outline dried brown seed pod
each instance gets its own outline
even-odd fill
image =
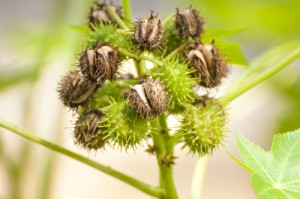
[[[97,88],[96,84],[85,81],[79,70],[73,70],[66,75],[62,78],[58,85],[58,89],[57,90],[59,94],[59,96],[64,105],[73,108],[83,104],[88,101],[89,97],[94,93]]]
[[[229,71],[228,66],[224,59],[220,54],[217,48],[214,44],[214,40],[211,44],[196,44],[196,46],[187,53],[187,57],[189,61],[189,66],[195,69],[196,69],[195,76],[199,77],[200,81],[199,84],[204,87],[209,88],[215,87],[221,84],[221,79],[227,77]]]
[[[95,2],[95,4],[91,7],[89,17],[89,25],[93,25],[92,24],[96,25],[100,23],[109,24],[116,24],[116,22],[113,17],[111,17],[108,11],[107,7],[110,6],[117,14],[120,18],[123,18],[122,9],[122,7],[113,5],[112,2],[110,4],[102,3]]]
[[[130,91],[128,95],[128,98],[136,112],[146,117],[158,115],[162,113],[167,107],[167,95],[164,91],[164,86],[161,84],[159,79],[154,80],[149,78],[148,79],[148,80],[141,84],[136,85],[131,87]]]
[[[161,83],[159,78],[155,79],[155,80],[148,78],[148,80],[143,83],[144,90],[146,94],[146,96],[152,109],[156,116],[157,115],[161,114],[166,108],[167,106],[167,95],[164,91],[164,85]]]
[[[99,85],[102,85],[105,81],[107,79],[111,80],[115,78],[115,75],[118,69],[118,56],[117,58],[118,49],[117,47],[113,47],[110,43],[106,42],[98,42],[97,44],[90,48],[83,51],[80,58],[79,65],[82,73],[85,78],[91,82],[95,82]]]
[[[159,48],[162,42],[162,39],[164,31],[160,20],[156,18],[158,17],[153,15],[153,12],[151,12],[149,19],[144,18],[138,19],[134,32],[133,39],[133,43],[137,44],[139,46],[140,50],[145,51],[143,50],[153,51]]]
[[[178,8],[177,7],[176,20],[176,27],[180,36],[184,38],[190,37],[195,38],[199,37],[203,30],[204,21],[197,10],[192,8],[192,6],[189,7],[189,8],[181,12],[180,12]]]
[[[143,86],[140,84],[133,86],[130,87],[130,91],[128,94],[128,98],[130,102],[132,107],[136,110],[136,112],[146,117],[150,117],[152,114],[152,110],[149,103],[148,102]]]
[[[104,133],[100,126],[100,122],[101,118],[106,116],[101,112],[97,111],[92,111],[94,112],[88,112],[84,113],[80,116],[78,118],[75,124],[74,134],[74,138],[75,144],[76,144],[85,148],[89,150],[92,149],[97,150],[95,149],[103,148],[106,142],[106,133]]]

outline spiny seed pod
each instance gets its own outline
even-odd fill
[[[95,150],[101,148],[105,146],[107,134],[104,132],[104,128],[100,127],[100,123],[101,119],[106,116],[101,112],[95,111],[91,112],[87,112],[80,115],[76,122],[74,132],[74,138],[75,144],[77,144],[80,146],[89,150],[93,149]]]
[[[114,79],[118,68],[118,56],[117,58],[118,49],[117,47],[113,47],[110,43],[106,42],[97,42],[94,46],[90,48],[83,51],[80,58],[79,64],[81,71],[83,75],[87,80],[91,82],[95,82],[99,85],[102,85],[107,79],[111,80]]]
[[[162,39],[164,31],[160,20],[156,18],[158,17],[153,15],[153,11],[148,19],[144,18],[138,19],[134,32],[133,39],[133,43],[137,44],[139,46],[140,50],[144,51],[145,50],[152,51],[159,48],[162,42]]]
[[[109,24],[114,24],[117,22],[111,16],[108,11],[108,6],[110,6],[110,8],[114,10],[119,17],[122,18],[122,7],[120,6],[116,6],[111,3],[109,5],[104,2],[105,3],[99,3],[95,2],[95,4],[91,7],[89,17],[89,25],[96,25],[100,23]]]
[[[187,107],[180,120],[181,124],[177,133],[176,132],[176,136],[181,139],[184,144],[182,148],[188,148],[189,153],[195,154],[196,153],[200,156],[206,155],[212,153],[214,149],[218,148],[224,139],[224,135],[228,130],[225,126],[227,122],[227,116],[222,106],[216,103],[209,102],[205,107],[196,107],[191,105]]]
[[[106,115],[101,121],[101,126],[106,128],[105,132],[107,133],[107,138],[109,142],[112,146],[127,150],[129,147],[134,149],[144,141],[147,139],[147,133],[149,130],[148,122],[145,118],[137,117],[137,113],[129,107],[126,101],[124,100],[116,102],[117,101],[112,100],[111,104],[102,112]]]
[[[128,98],[131,103],[132,107],[136,110],[136,112],[146,117],[152,116],[159,115],[167,108],[167,95],[164,91],[164,85],[160,83],[159,77],[155,80],[148,78],[148,80],[141,84],[133,86],[131,86],[130,91],[128,95]]]
[[[224,59],[220,54],[217,48],[214,44],[214,40],[211,44],[196,44],[196,46],[187,53],[187,57],[189,61],[189,66],[192,68],[196,69],[196,73],[194,73],[194,76],[198,77],[200,80],[199,84],[204,87],[209,88],[215,87],[221,84],[221,79],[227,77],[229,71],[228,66]]]
[[[190,6],[190,7],[182,12],[181,13],[177,7],[176,20],[176,27],[180,36],[184,38],[191,37],[195,39],[200,36],[200,35],[203,31],[203,27],[204,23],[203,19],[201,18],[198,11]]]
[[[58,85],[58,89],[57,90],[59,94],[59,96],[64,105],[73,108],[83,104],[88,100],[91,95],[95,92],[97,88],[96,84],[90,83],[83,78],[79,70],[73,70],[66,75],[62,78]]]

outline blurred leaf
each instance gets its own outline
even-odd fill
[[[90,31],[87,26],[80,26],[69,24],[66,26],[68,27],[72,30],[82,33],[89,33]]]
[[[245,28],[247,27],[239,27],[241,28],[231,29],[215,29],[209,28],[205,29],[205,31],[202,36],[203,41],[208,42],[212,41],[213,39],[217,39],[226,38],[237,34],[247,29]]]
[[[240,45],[237,43],[224,41],[220,41],[216,40],[215,43],[225,57],[225,58],[229,63],[243,66],[247,66],[248,64]]]
[[[246,166],[252,170],[251,182],[254,190],[260,199],[278,199],[276,198],[292,199],[300,197],[300,168],[299,164],[300,150],[300,128],[298,130],[284,134],[279,134],[274,136],[272,147],[268,153],[239,134],[237,136],[237,143],[239,151]]]

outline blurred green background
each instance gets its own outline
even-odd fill
[[[143,153],[143,149],[126,154],[109,150],[103,153],[90,154],[79,149],[72,144],[70,121],[73,115],[57,100],[56,82],[69,68],[75,66],[77,54],[81,51],[84,35],[74,27],[86,24],[87,16],[92,0],[6,0],[1,0],[0,8],[0,117],[31,130],[48,139],[136,176],[154,184],[158,181],[153,173],[157,171],[154,160]],[[146,198],[142,193],[74,161],[67,159],[0,129],[0,199],[15,198],[28,198],[32,199],[49,198]],[[167,0],[163,1],[153,0],[132,0],[132,10],[135,18],[148,15],[150,10],[154,10],[163,18],[174,12],[176,7],[183,9],[191,4],[199,9],[206,22],[206,27],[216,29],[244,29],[238,34],[225,39],[225,40],[239,43],[249,63],[266,50],[278,44],[300,40],[300,0],[294,0],[221,0],[217,1],[205,0]],[[251,137],[253,141],[268,149],[273,133],[289,131],[300,127],[300,76],[299,60],[268,81],[231,104],[231,132],[225,147],[236,155],[235,138],[234,132],[238,131]],[[243,193],[243,198],[255,198],[248,181],[248,174],[232,162],[224,150],[220,150],[211,157],[205,180],[203,199],[218,198],[239,199]],[[192,176],[192,169],[197,158],[185,157],[185,152],[177,151],[179,157],[175,171],[175,179],[181,198],[188,198],[189,188]],[[240,74],[247,70],[247,66],[232,66],[232,75],[225,90],[235,81]]]

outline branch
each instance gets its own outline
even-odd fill
[[[107,166],[85,157],[77,153],[73,152],[54,143],[48,141],[44,139],[29,131],[15,125],[1,119],[0,120],[0,126],[17,134],[27,139],[36,143],[44,146],[52,150],[60,153],[77,160],[98,170],[109,175],[118,179],[138,189],[143,192],[152,196],[159,197],[163,195],[163,191],[161,189],[147,184],[134,178],[120,172],[111,168],[111,167]]]

